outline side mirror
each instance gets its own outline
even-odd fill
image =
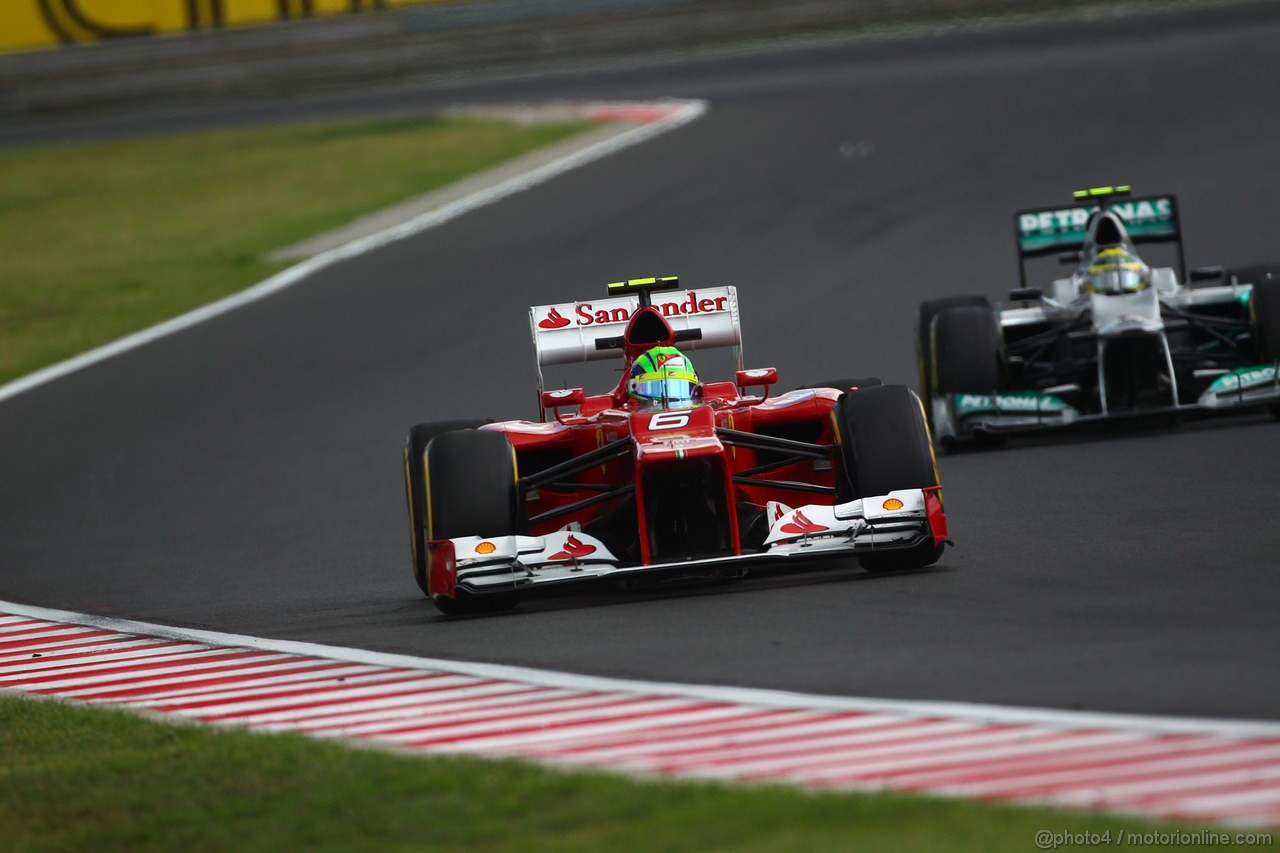
[[[1203,281],[1215,279],[1223,277],[1225,270],[1221,265],[1193,268],[1188,271],[1188,281]]]
[[[760,369],[740,370],[735,373],[735,384],[740,388],[774,385],[777,381],[777,369],[770,367]]]
[[[1012,301],[1020,301],[1024,302],[1031,301],[1037,301],[1043,298],[1043,293],[1041,289],[1037,288],[1021,288],[1008,291],[1008,298]]]
[[[1083,257],[1081,251],[1066,251],[1068,252],[1063,252],[1058,255],[1058,261],[1062,264],[1072,264],[1079,263]]]
[[[551,410],[572,406],[581,406],[585,399],[584,389],[580,388],[545,391],[542,394],[542,405],[544,409]]]

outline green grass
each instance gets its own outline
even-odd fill
[[[407,756],[287,736],[161,723],[123,712],[11,696],[0,699],[0,847],[11,850],[321,850],[636,851],[1030,851],[1036,832],[1152,832],[1155,825],[1117,818],[920,797],[816,793],[778,786],[745,787],[633,780],[610,774],[555,771],[520,762]]]
[[[420,118],[314,124],[29,149],[0,150],[0,383],[238,291],[288,265],[264,261],[264,254],[559,139],[584,128],[584,124],[521,126],[492,120]]]

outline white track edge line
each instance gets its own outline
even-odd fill
[[[1,402],[85,368],[219,316],[288,288],[321,269],[433,228],[475,209],[536,186],[560,175],[694,121],[707,111],[707,102],[700,100],[656,100],[648,103],[673,106],[671,114],[547,163],[530,171],[476,192],[378,233],[361,238],[309,258],[239,292],[69,359],[44,368],[0,386]]]
[[[190,629],[21,604],[0,600],[0,611],[58,622],[79,624],[106,630],[380,666],[443,671],[481,678],[515,681],[540,686],[665,696],[766,707],[879,713],[911,717],[945,717],[987,724],[998,723],[1040,725],[1074,729],[1103,728],[1162,734],[1175,733],[1203,734],[1234,738],[1280,738],[1280,721],[1168,717],[1107,712],[1072,711],[1044,708],[1025,708],[955,701],[900,700],[829,696],[771,689],[685,684],[585,675],[502,664],[490,664],[397,654],[196,629]]]

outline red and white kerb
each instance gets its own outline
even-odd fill
[[[219,725],[301,733],[439,753],[516,757],[558,764],[689,778],[780,782],[827,789],[880,789],[1076,807],[1249,826],[1280,827],[1280,724],[1198,721],[1039,711],[953,704],[898,703],[731,689],[665,686],[378,654],[371,652],[188,631],[60,613],[57,619],[24,615],[38,610],[10,604],[0,616],[0,689],[149,711]]]

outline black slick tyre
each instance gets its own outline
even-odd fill
[[[1252,267],[1232,272],[1238,281],[1252,283],[1250,299],[1250,317],[1257,355],[1261,364],[1280,361],[1280,267]]]
[[[1241,282],[1248,282],[1252,284],[1250,299],[1250,316],[1257,357],[1260,363],[1280,364],[1280,267],[1263,267],[1259,266],[1235,271],[1236,279]],[[1270,411],[1273,416],[1280,418],[1280,406],[1273,406]]]
[[[426,575],[425,530],[425,448],[435,436],[446,432],[477,428],[489,421],[478,420],[452,420],[421,423],[412,427],[403,447],[406,495],[410,532],[411,558],[415,581],[424,594],[429,594]]]
[[[883,495],[893,490],[927,488],[940,485],[931,440],[920,399],[905,385],[888,385],[850,392],[840,398],[834,411],[837,429],[841,463],[837,478],[837,500],[843,502],[869,496]],[[865,569],[874,572],[923,567],[936,562],[943,548],[929,540],[909,550],[860,556],[859,560]]]
[[[470,536],[497,537],[516,535],[520,529],[520,519],[516,462],[513,447],[502,432],[488,430],[462,430],[437,434],[425,449],[425,526],[427,539],[438,540]],[[454,597],[429,589],[433,603],[443,612],[450,615],[505,610],[515,606],[520,596],[515,590],[473,595],[459,589]]]
[[[932,391],[936,394],[961,393],[994,393],[1000,388],[1000,337],[995,318],[990,309],[976,306],[951,308],[938,314],[933,328],[932,349],[934,358],[932,368]]]
[[[995,394],[1002,388],[1002,345],[995,315],[989,308],[978,306],[963,306],[947,309],[938,314],[933,322],[931,346],[934,359],[930,367],[930,394],[927,399],[927,405],[931,411],[935,399],[951,394]],[[987,434],[951,435],[934,422],[932,427],[940,432],[943,445],[947,447],[963,446],[973,442],[985,445],[999,445],[1004,437]]]
[[[933,319],[942,312],[957,307],[981,307],[990,309],[990,302],[985,296],[975,295],[963,295],[940,298],[923,302],[918,309],[914,326],[914,338],[916,350],[919,381],[918,388],[925,405],[927,418],[932,418],[931,401],[931,367],[934,362],[933,339]]]

